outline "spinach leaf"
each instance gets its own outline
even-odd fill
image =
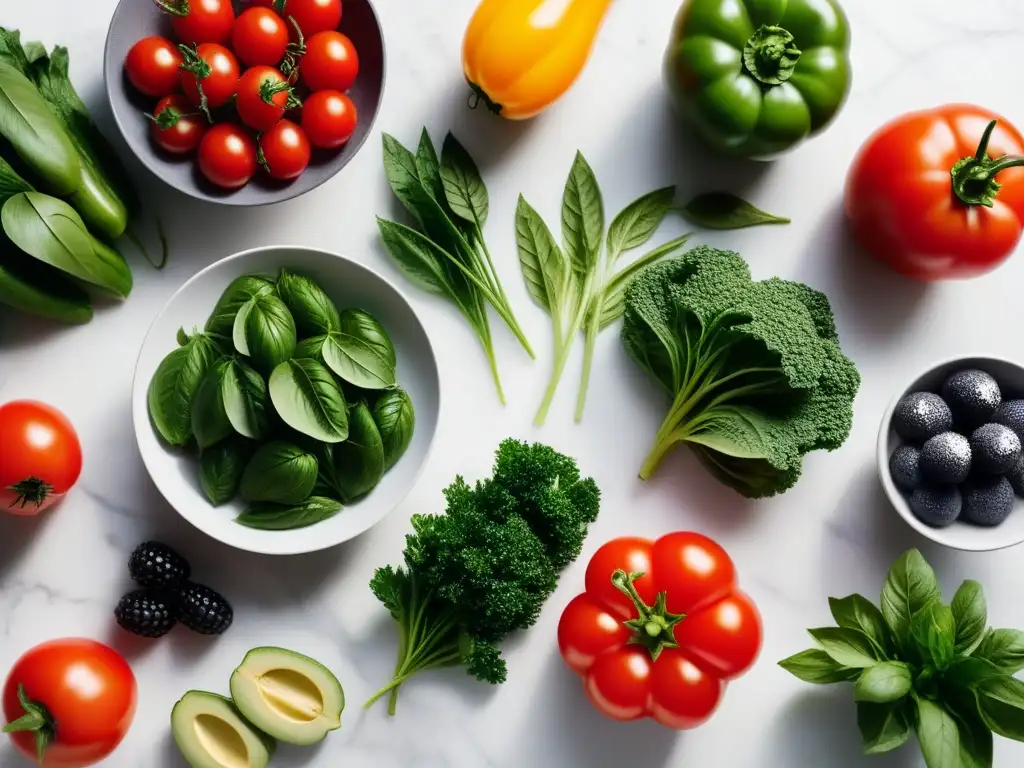
[[[241,480],[240,490],[242,498],[250,502],[260,501],[287,504],[297,504],[309,497],[317,480],[318,462],[315,456],[294,445],[281,441],[274,441],[259,447],[246,467]]]
[[[240,437],[232,437],[202,451],[200,457],[200,479],[203,490],[207,497],[214,506],[219,506],[230,502],[237,494],[244,470],[252,455],[256,444],[251,441]]]
[[[677,188],[671,186],[652,191],[632,202],[617,215],[609,227],[607,237],[607,252],[609,261],[614,262],[622,252],[639,247],[646,243],[660,226],[672,206]]]
[[[232,340],[236,316],[240,308],[253,298],[272,292],[276,286],[270,278],[260,275],[243,275],[232,281],[222,294],[205,326],[206,332],[227,340]]]
[[[440,168],[440,162],[428,131],[424,126],[414,158],[414,163],[417,175],[427,192],[438,202],[446,202],[446,196]]]
[[[223,384],[225,375],[232,362],[231,357],[221,357],[209,367],[203,376],[191,404],[191,424],[193,434],[200,449],[205,450],[235,433],[226,412],[223,394],[224,388]]]
[[[381,437],[372,415],[365,403],[359,402],[352,409],[349,415],[349,440],[334,446],[335,473],[344,503],[351,503],[372,491],[379,483],[385,471],[385,460],[384,449]]]
[[[342,510],[341,503],[333,499],[316,496],[312,496],[301,503],[292,505],[256,504],[252,506],[236,519],[239,524],[252,528],[266,530],[288,530],[301,528],[316,524],[332,517]]]
[[[340,314],[340,331],[328,333],[323,345],[321,353],[327,365],[336,375],[356,386],[372,390],[389,388],[395,384],[396,353],[388,334],[377,320],[367,312],[355,309],[347,309]]]
[[[347,439],[349,432],[346,402],[340,386],[328,370],[317,361],[308,359],[294,359],[282,363],[274,369],[269,382],[270,398],[279,416],[292,429],[326,443],[338,443]]]
[[[226,368],[222,384],[224,406],[229,421],[236,432],[245,437],[255,440],[265,437],[269,431],[269,398],[266,384],[262,376],[243,360],[238,358],[233,358],[230,365]]]
[[[77,212],[64,201],[36,192],[23,192],[7,200],[0,212],[0,220],[7,235],[22,251],[79,279],[102,287],[121,297],[127,297],[133,285],[131,271],[119,253],[92,236]]]
[[[487,221],[489,201],[487,190],[478,168],[464,146],[449,132],[444,141],[441,154],[440,175],[443,184],[444,198],[455,215],[481,230]],[[422,167],[418,161],[417,168]]]
[[[407,226],[378,217],[377,221],[382,241],[389,254],[406,277],[423,289],[429,292],[446,296],[459,306],[461,300],[450,283],[448,257],[440,247],[421,233]]]
[[[934,571],[917,549],[911,549],[902,555],[891,567],[881,595],[881,611],[896,641],[898,647],[905,653],[913,651],[913,639],[911,633],[911,622],[914,616],[930,603],[939,598],[939,590]]]
[[[768,224],[789,224],[791,219],[771,214],[761,210],[731,193],[717,192],[698,195],[679,210],[683,216],[690,222],[709,229],[730,230]]]
[[[386,471],[394,466],[406,451],[412,439],[415,428],[415,413],[411,399],[404,390],[397,388],[383,394],[373,406],[372,415],[379,432],[382,444]]]
[[[520,194],[516,217],[516,232],[520,263],[528,290],[533,298],[554,317],[561,315],[565,304],[572,292],[573,280],[570,266],[565,255],[556,242],[548,227],[538,213],[526,201]]]
[[[87,323],[92,319],[93,312],[89,296],[80,286],[65,275],[52,267],[17,251],[0,233],[0,303],[10,306],[20,311],[69,323]]]
[[[910,731],[905,712],[905,708],[903,702],[894,702],[887,704],[879,704],[860,701],[857,705],[857,720],[861,735],[865,754],[880,754],[897,748],[908,740]]]
[[[340,326],[339,314],[334,304],[318,284],[306,276],[295,274],[282,269],[277,284],[278,293],[292,315],[299,337],[306,337],[338,330]]]
[[[265,372],[273,370],[276,366],[292,357],[297,343],[297,334],[294,320],[287,307],[276,293],[270,292],[254,297],[241,307],[235,319],[233,334],[235,348],[242,354],[251,357],[256,368]]]
[[[958,589],[951,602],[951,609],[955,624],[955,648],[957,655],[970,655],[984,639],[987,624],[987,607],[981,583],[973,580],[965,580]]]
[[[220,354],[214,342],[205,334],[196,334],[183,346],[177,348],[164,358],[151,380],[148,392],[148,406],[151,420],[164,441],[171,445],[184,446],[193,436],[192,417],[192,404],[200,385]]]
[[[861,669],[844,667],[831,658],[825,651],[816,648],[803,651],[779,662],[779,665],[799,679],[813,684],[828,684],[851,681],[857,679],[861,673]]]
[[[885,661],[865,669],[857,680],[854,687],[854,700],[858,702],[887,703],[897,701],[903,698],[910,692],[913,681],[912,669],[905,663],[897,661]]]
[[[928,768],[960,768],[960,743],[958,727],[952,716],[942,705],[925,698],[915,697],[916,711],[915,728],[923,755]]]
[[[563,246],[570,263],[578,274],[587,276],[596,266],[600,256],[604,232],[604,211],[601,191],[593,171],[581,153],[577,153],[564,189],[562,213],[562,224]]]

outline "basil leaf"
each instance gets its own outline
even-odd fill
[[[386,467],[382,440],[369,408],[361,402],[355,405],[349,414],[349,435],[348,440],[335,446],[333,451],[336,480],[345,503],[350,503],[366,495],[375,488],[383,476]]]
[[[974,688],[977,697],[978,711],[981,718],[991,731],[998,735],[1018,741],[1024,741],[1024,682],[1009,676],[987,678],[979,682]]]
[[[455,300],[449,283],[448,266],[448,255],[436,244],[424,235],[410,227],[378,217],[377,222],[383,244],[394,261],[406,277],[423,289],[429,292],[448,296]]]
[[[259,447],[246,466],[241,481],[240,490],[242,498],[249,502],[261,501],[288,504],[299,503],[310,496],[318,475],[318,462],[316,457],[295,445],[282,441],[273,441]]]
[[[266,436],[269,431],[269,398],[266,384],[261,375],[243,360],[234,358],[225,370],[222,382],[225,412],[233,428],[238,434],[251,439],[260,439]]]
[[[482,230],[488,217],[489,203],[487,190],[478,168],[470,155],[452,134],[448,133],[443,143],[440,165],[440,173],[443,185],[445,199],[455,215]],[[416,167],[421,168],[423,164],[419,161]],[[425,180],[421,172],[421,182]]]
[[[294,320],[283,301],[274,293],[265,293],[250,299],[238,312],[233,330],[233,339],[237,351],[244,355],[251,357],[256,368],[263,371],[269,371],[292,357],[297,343],[297,334]]]
[[[320,352],[326,364],[339,377],[354,385],[365,389],[376,390],[388,388],[395,384],[396,353],[388,334],[373,316],[361,310],[347,309],[340,315],[340,330],[327,334]]]
[[[274,369],[269,382],[270,398],[279,416],[292,429],[326,443],[336,443],[344,441],[348,436],[347,406],[341,388],[327,369],[315,360],[305,359],[294,359],[282,363]]]
[[[698,195],[679,210],[683,216],[690,222],[709,229],[730,230],[769,224],[789,224],[791,219],[771,214],[759,209],[731,193],[715,192]]]
[[[414,159],[414,163],[418,177],[426,190],[439,203],[446,200],[444,187],[442,179],[438,157],[430,136],[425,126],[422,131]]]
[[[0,234],[0,302],[19,311],[68,323],[81,324],[89,322],[94,317],[90,297],[78,283],[52,267],[22,253],[17,252]]]
[[[994,665],[997,669],[1005,674],[1012,675],[1024,669],[1024,632],[1013,629],[995,629],[988,632],[974,653],[974,657],[983,659]]]
[[[842,666],[853,668],[866,668],[876,665],[879,661],[876,650],[869,639],[861,632],[856,630],[836,627],[828,627],[808,630],[809,634],[820,644],[825,653]]]
[[[967,692],[976,684],[982,680],[1003,674],[994,664],[975,655],[975,656],[958,659],[944,674],[943,681],[953,687]]]
[[[415,414],[412,402],[408,394],[399,387],[383,394],[375,403],[372,410],[373,419],[378,429],[382,443],[386,471],[394,466],[406,451],[412,439],[415,428]]]
[[[960,743],[958,726],[951,714],[939,704],[928,699],[915,697],[916,708],[915,729],[927,768],[960,768]]]
[[[597,263],[600,254],[604,230],[604,212],[601,192],[593,171],[581,153],[577,153],[564,190],[562,212],[562,226],[563,246],[569,262],[577,273],[584,275],[590,272]]]
[[[191,404],[191,419],[192,431],[200,449],[204,450],[235,433],[225,409],[223,390],[223,383],[226,372],[233,362],[230,357],[222,357],[212,364],[203,377]]]
[[[897,661],[887,661],[865,669],[856,682],[854,688],[854,700],[858,702],[885,703],[897,701],[903,698],[910,692],[913,682],[911,669],[906,663]]]
[[[342,510],[341,503],[333,499],[316,496],[312,496],[300,503],[292,505],[258,504],[253,505],[237,518],[236,522],[247,527],[265,530],[291,530],[310,526],[328,519]]]
[[[862,738],[864,754],[880,754],[898,748],[908,740],[910,731],[902,702],[894,702],[887,704],[881,704],[865,702],[857,702],[857,722]]]
[[[960,586],[952,599],[951,608],[955,626],[955,651],[957,655],[970,655],[984,639],[987,622],[987,608],[981,584],[973,580],[966,580]]]
[[[243,275],[232,281],[222,294],[205,326],[206,332],[225,339],[232,339],[236,315],[241,307],[257,296],[269,293],[274,290],[274,283],[270,278],[260,275]]]
[[[190,338],[185,331],[183,327],[180,327],[176,335],[176,341],[179,346],[184,346],[189,343]]]
[[[244,470],[252,455],[255,444],[251,441],[237,436],[218,443],[202,451],[200,457],[200,479],[203,490],[207,497],[214,506],[219,506],[230,502],[237,494]]]
[[[338,311],[329,297],[314,281],[305,276],[291,273],[282,268],[277,285],[278,293],[293,317],[297,331],[300,336],[310,336],[340,329],[340,322]]]
[[[831,612],[838,626],[861,631],[874,643],[884,656],[890,656],[894,650],[889,629],[880,610],[866,598],[858,594],[854,594],[843,598],[828,598]]]
[[[911,632],[922,658],[930,660],[938,670],[946,670],[954,660],[955,626],[951,608],[936,600],[928,605],[913,617],[911,624]]]
[[[622,252],[636,248],[646,243],[654,234],[671,208],[676,194],[676,188],[672,186],[652,191],[632,202],[617,215],[609,227],[607,239],[608,262],[613,263]]]
[[[404,147],[399,141],[389,134],[383,132],[382,137],[384,156],[384,167],[386,176],[394,194],[407,210],[423,225],[422,212],[418,208],[419,200],[414,191],[418,188],[423,191],[420,177],[417,169],[415,156]]]
[[[972,694],[957,697],[947,703],[947,707],[957,722],[960,741],[960,768],[992,768],[993,758],[993,740],[991,732],[978,713],[976,700]]]
[[[890,569],[881,596],[881,611],[896,641],[897,647],[906,652],[912,649],[911,622],[913,616],[930,603],[939,598],[939,590],[934,572],[918,550],[912,549],[902,555]]]
[[[193,436],[191,413],[193,400],[205,375],[220,355],[215,344],[205,335],[197,334],[183,346],[176,349],[166,356],[157,369],[150,383],[148,391],[148,409],[154,426],[165,442],[171,445],[184,446]]]
[[[543,219],[526,201],[520,194],[516,216],[516,229],[518,253],[527,288],[533,298],[554,317],[564,303],[573,279],[571,270],[565,254],[559,247]]]
[[[779,662],[779,665],[799,679],[809,683],[820,684],[828,684],[855,680],[861,673],[861,669],[850,668],[840,665],[821,649],[808,649]]]

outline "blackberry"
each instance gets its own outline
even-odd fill
[[[981,370],[971,369],[956,372],[946,380],[942,387],[941,395],[951,410],[955,422],[962,430],[969,431],[989,421],[1001,402],[1001,392],[997,382],[991,375]]]
[[[172,548],[159,542],[150,541],[139,545],[132,554],[129,561],[129,569],[132,579],[141,586],[148,587],[176,588],[186,582],[191,574],[191,568],[188,562]]]
[[[233,611],[231,606],[220,594],[206,586],[189,582],[182,587],[179,593],[177,618],[190,629],[203,635],[220,635],[230,627],[233,619]]]
[[[150,638],[158,638],[168,633],[176,623],[175,612],[175,593],[160,589],[142,589],[128,593],[121,599],[114,612],[118,624],[127,631],[133,634]]]
[[[949,407],[939,395],[928,392],[914,392],[903,397],[897,405],[892,418],[892,425],[897,434],[905,440],[919,444],[938,434],[951,430],[953,426],[953,417]]]
[[[922,478],[931,484],[955,484],[963,482],[968,478],[972,465],[972,452],[969,440],[962,435],[952,432],[945,432],[930,438],[922,447],[919,459],[919,470]]]

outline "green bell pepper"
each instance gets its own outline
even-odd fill
[[[777,155],[824,129],[840,110],[850,86],[849,29],[845,14],[835,0],[685,0],[676,18],[665,62],[665,77],[673,99],[681,115],[713,146],[731,155],[762,158]]]

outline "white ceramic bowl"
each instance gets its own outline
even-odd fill
[[[142,459],[158,489],[179,514],[210,537],[240,549],[267,554],[295,554],[325,549],[353,538],[382,520],[410,491],[424,467],[436,432],[440,403],[438,368],[430,340],[404,294],[372,270],[345,257],[314,249],[286,246],[253,249],[224,259],[195,274],[174,294],[155,319],[145,339],[137,363],[133,386],[133,422]],[[165,447],[149,418],[147,396],[149,384],[162,359],[175,348],[178,328],[202,328],[223,290],[238,276],[257,273],[275,275],[282,267],[315,279],[340,308],[359,307],[376,316],[388,332],[397,351],[399,384],[409,393],[415,409],[416,427],[410,448],[369,496],[320,524],[289,531],[252,530],[233,521],[244,507],[240,500],[221,507],[213,507],[203,493],[199,482],[197,458]]]
[[[1003,524],[992,527],[981,527],[958,521],[945,528],[932,527],[921,521],[910,508],[909,497],[894,484],[889,468],[889,459],[893,451],[903,442],[891,427],[892,417],[897,404],[907,394],[918,391],[938,392],[944,379],[958,370],[975,368],[986,371],[994,377],[1000,386],[1004,401],[1024,397],[1024,367],[1006,359],[986,357],[954,358],[937,364],[917,377],[894,397],[882,418],[877,443],[877,464],[881,482],[889,499],[902,518],[913,528],[923,536],[945,546],[966,551],[989,551],[1014,546],[1024,541],[1024,500],[1016,496],[1014,510]]]

